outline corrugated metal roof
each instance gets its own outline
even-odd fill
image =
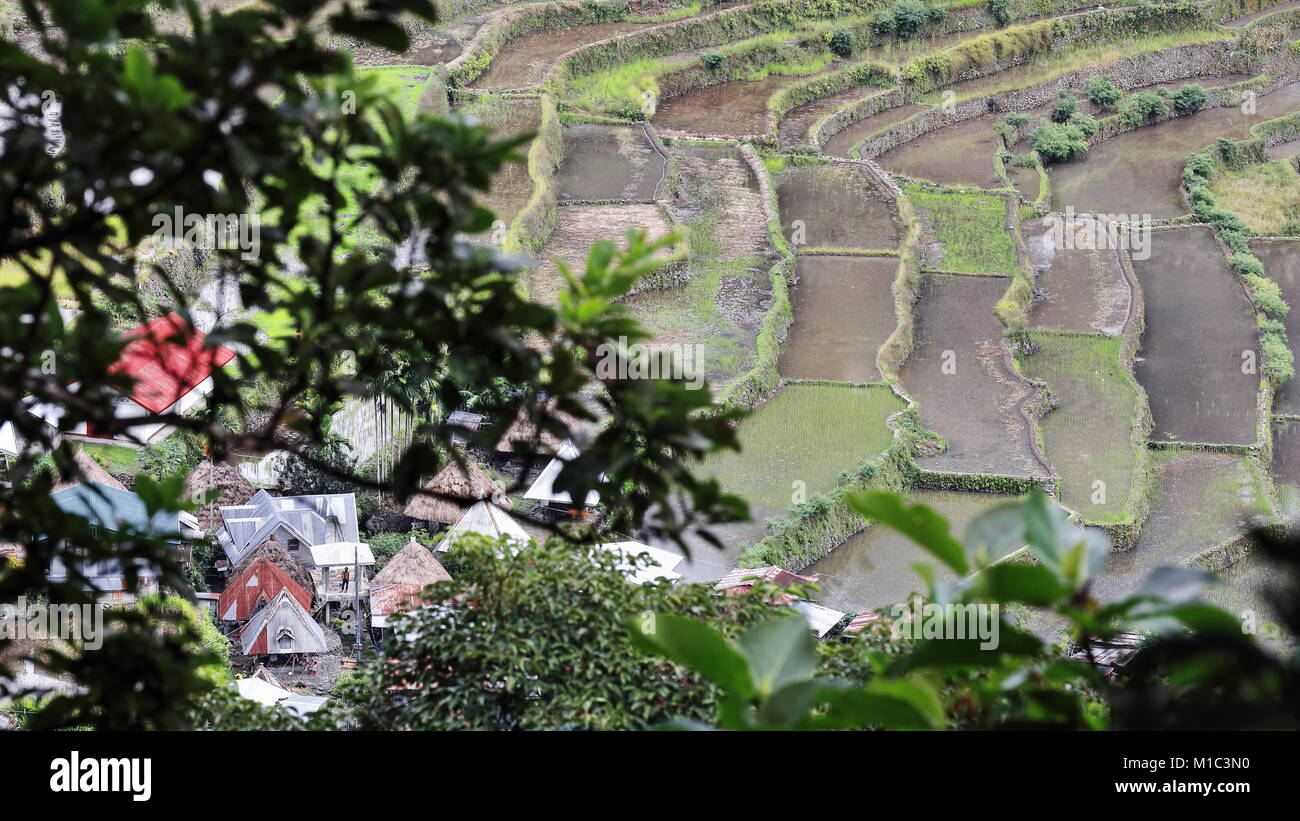
[[[312,619],[310,615],[286,590],[282,590],[269,605],[256,613],[245,626],[239,636],[241,651],[244,655],[259,655],[301,653],[322,653],[328,650],[324,629]]]
[[[336,542],[320,545],[313,545],[308,548],[312,564],[317,567],[334,566],[352,566],[358,564],[362,566],[369,566],[375,563],[374,555],[368,544],[355,542]]]
[[[205,346],[205,335],[176,314],[172,313],[122,334],[129,340],[116,363],[108,369],[110,373],[128,375],[136,380],[129,398],[152,413],[161,413],[209,377],[215,368],[225,365],[234,357],[234,352],[223,346],[211,348]]]
[[[477,533],[491,540],[504,536],[509,538],[509,547],[512,553],[517,553],[519,548],[526,546],[532,540],[521,526],[507,513],[498,506],[489,501],[485,500],[472,505],[465,514],[447,533],[435,548],[440,552],[450,549],[460,537],[468,533]]]
[[[287,545],[291,539],[297,539],[303,547],[340,542],[358,542],[359,530],[354,494],[326,494],[303,496],[275,497],[261,489],[244,505],[220,507],[222,525],[217,534],[218,541],[232,563],[236,563],[271,536],[278,533],[278,541]]]
[[[376,588],[371,588],[370,595],[372,622],[372,626],[382,626],[373,624],[373,617],[379,615],[387,615],[402,612],[408,612],[424,605],[422,594],[424,586],[411,584],[394,584]]]
[[[628,573],[631,581],[642,584],[664,579],[675,581],[681,578],[682,574],[673,569],[686,559],[685,557],[660,548],[633,541],[597,545],[598,549],[616,553],[624,559],[620,564],[621,569]],[[647,556],[656,563],[651,566],[639,565],[633,568],[629,559],[636,556]]]
[[[329,698],[298,694],[255,677],[236,680],[236,685],[241,697],[269,707],[280,707],[300,716],[312,713],[324,706]]]
[[[799,600],[791,603],[791,607],[802,614],[807,621],[810,628],[819,638],[823,638],[831,629],[843,619],[845,613],[808,601]]]
[[[271,561],[266,558],[258,558],[238,575],[230,580],[218,599],[217,614],[219,619],[230,621],[242,621],[251,617],[259,607],[272,601],[282,590],[286,591],[305,608],[311,608],[312,596]]]
[[[150,516],[142,499],[132,492],[93,482],[74,486],[54,493],[50,497],[61,510],[87,519],[92,524],[115,533],[128,526],[139,531],[143,531],[178,542],[180,538],[179,517],[175,512],[160,511]]]
[[[719,591],[736,588],[751,588],[760,581],[783,588],[795,583],[806,584],[816,584],[818,580],[814,577],[799,575],[775,566],[769,566],[760,568],[737,568],[733,570],[716,583],[714,589]]]
[[[566,441],[557,452],[555,458],[550,461],[525,493],[523,498],[558,504],[572,504],[571,493],[554,490],[554,483],[566,463],[578,457],[580,453],[571,441]],[[593,490],[586,493],[584,504],[589,507],[599,504],[599,493]]]

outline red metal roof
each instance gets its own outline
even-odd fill
[[[222,620],[241,621],[250,618],[258,609],[259,601],[272,602],[281,590],[285,590],[306,609],[310,609],[313,597],[268,558],[259,558],[249,565],[242,573],[231,579],[218,600],[217,617]]]
[[[370,593],[371,611],[373,615],[388,615],[403,612],[409,612],[425,605],[422,595],[424,585],[404,584],[394,584],[372,589]]]
[[[209,377],[214,369],[226,365],[234,356],[234,352],[223,346],[211,348],[205,346],[205,335],[174,313],[170,313],[122,335],[130,340],[123,350],[119,361],[110,368],[110,374],[124,373],[136,380],[130,398],[153,414],[161,413]]]

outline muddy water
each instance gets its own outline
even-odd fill
[[[660,102],[653,118],[654,123],[661,129],[702,136],[706,135],[739,138],[764,134],[767,129],[767,102],[772,93],[799,78],[774,76],[759,80],[744,80],[732,81],[692,91]]]
[[[926,590],[926,585],[911,566],[918,563],[931,564],[939,583],[947,583],[956,579],[953,573],[910,540],[891,529],[879,526],[870,526],[837,547],[830,555],[801,572],[818,576],[821,589],[818,599],[827,606],[852,611],[880,608],[903,602],[913,593]],[[949,521],[952,532],[960,534],[971,520],[992,507],[1015,499],[1005,495],[943,491],[920,491],[912,494],[909,502],[927,504]]]
[[[1022,228],[1036,276],[1035,299],[1029,316],[1035,328],[1081,333],[1116,335],[1122,331],[1131,304],[1131,293],[1114,250],[1095,250],[1079,243],[1076,231],[1067,233],[1054,231],[1052,221],[1042,219],[1025,222]]]
[[[1300,155],[1300,140],[1297,140],[1268,147],[1266,151],[1269,158],[1274,160],[1287,159]]]
[[[564,131],[565,156],[555,179],[558,200],[649,200],[658,198],[665,184],[667,168],[665,159],[651,142],[645,130],[640,126],[589,125],[567,126]]]
[[[870,250],[891,250],[897,247],[897,224],[893,202],[874,183],[870,174],[860,166],[846,162],[788,167],[780,175],[777,191],[784,234],[789,242],[800,249],[823,248]]]
[[[809,130],[824,116],[853,101],[885,92],[880,89],[869,86],[856,86],[843,92],[807,103],[790,110],[781,121],[779,128],[779,140],[782,145],[802,145],[809,143]]]
[[[1300,239],[1288,240],[1253,240],[1250,245],[1251,250],[1263,263],[1268,276],[1279,284],[1283,297],[1293,308],[1283,319],[1290,340],[1300,341]],[[1274,398],[1274,412],[1300,415],[1300,381],[1293,378],[1278,389]]]
[[[850,151],[858,142],[875,133],[923,111],[927,110],[930,106],[918,104],[912,104],[893,108],[863,119],[834,134],[827,140],[822,149],[824,154],[840,157],[850,157]]]
[[[1258,359],[1258,339],[1252,309],[1208,227],[1152,232],[1149,260],[1134,259],[1134,267],[1144,292],[1146,325],[1134,373],[1148,394],[1154,421],[1152,441],[1247,444],[1255,442],[1257,373],[1243,373],[1244,351]]]
[[[1284,115],[1300,107],[1300,81],[1257,99],[1256,113],[1247,115],[1235,107],[1204,110],[1193,116],[1171,120],[1123,134],[1094,146],[1084,157],[1051,167],[1052,209],[1060,212],[1070,205],[1080,212],[1147,214],[1155,218],[1177,217],[1185,212],[1180,192],[1180,176],[1187,156],[1213,143],[1218,138],[1242,139],[1248,137],[1250,128],[1264,120]]]
[[[915,348],[903,365],[901,376],[904,387],[920,404],[923,424],[949,440],[946,453],[921,459],[921,464],[930,469],[1017,475],[1042,474],[1029,447],[1030,431],[1018,412],[1018,403],[1027,395],[1022,381],[1009,375],[1003,363],[1002,328],[993,311],[1008,285],[1008,278],[958,275],[926,275],[916,309]]]
[[[564,30],[542,30],[516,37],[507,42],[485,73],[471,83],[471,87],[488,89],[497,88],[524,88],[539,84],[561,55],[575,48],[653,25],[643,21],[624,21],[612,23],[590,25]]]
[[[533,184],[528,174],[526,161],[522,159],[506,163],[492,178],[488,192],[478,198],[478,203],[492,210],[502,225],[508,227],[532,196]],[[540,107],[536,100],[523,99],[513,100],[491,100],[483,99],[468,104],[460,109],[463,113],[471,115],[492,128],[495,137],[503,139],[535,130],[540,123]],[[526,155],[529,147],[526,143],[516,150],[521,156]],[[489,234],[479,235],[486,238]]]
[[[1275,482],[1290,485],[1300,485],[1300,421],[1290,421],[1278,420],[1273,423],[1274,439],[1274,451],[1271,472]]]
[[[947,34],[934,37],[920,37],[908,40],[896,40],[868,47],[862,54],[861,58],[870,61],[877,61],[901,65],[921,55],[949,47],[959,42],[978,36],[981,32],[964,32]]]
[[[1007,165],[1007,171],[1008,177],[1021,196],[1030,202],[1034,202],[1040,194],[1041,183],[1037,169]]]
[[[881,377],[876,363],[877,351],[897,325],[891,288],[898,262],[894,257],[802,256],[797,259],[798,284],[791,289],[794,319],[779,362],[779,373],[787,378],[861,382],[878,381]]]
[[[1103,572],[1092,582],[1092,595],[1104,602],[1114,601],[1134,592],[1154,567],[1180,565],[1200,552],[1225,541],[1249,526],[1250,516],[1245,510],[1257,503],[1255,485],[1245,459],[1235,455],[1205,452],[1190,452],[1156,460],[1154,470],[1158,486],[1152,511],[1137,544],[1128,551],[1111,553]]]
[[[996,115],[984,115],[924,134],[876,158],[879,163],[891,172],[945,184],[978,186],[984,188],[999,188],[1004,186],[994,169],[994,156],[1003,143],[993,130],[999,119]]]

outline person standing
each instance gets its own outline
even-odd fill
[[[343,570],[341,580],[341,592],[347,592],[349,587],[350,577],[350,569],[345,567]]]

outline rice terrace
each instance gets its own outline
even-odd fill
[[[303,75],[249,96],[260,113],[311,117],[353,94],[309,75],[326,65],[392,105],[296,132],[280,163],[266,141],[225,142],[236,113],[208,131],[225,173],[201,172],[197,200],[234,189],[275,247],[253,279],[164,243],[148,274],[127,250],[142,222],[114,216],[134,201],[97,185],[152,186],[151,157],[168,156],[165,136],[102,180],[85,171],[85,202],[55,173],[35,201],[111,217],[101,236],[54,212],[9,222],[55,233],[49,249],[11,233],[0,254],[5,359],[36,322],[75,342],[88,361],[33,386],[45,331],[0,390],[0,593],[22,572],[66,587],[86,581],[44,552],[55,506],[92,489],[123,499],[138,522],[171,521],[183,570],[149,574],[149,593],[133,594],[136,570],[108,574],[119,587],[81,586],[95,602],[198,615],[241,696],[297,718],[342,715],[341,729],[647,729],[674,721],[733,729],[879,728],[889,720],[850,722],[820,701],[778,722],[764,682],[736,684],[672,642],[700,638],[684,617],[707,624],[711,652],[744,656],[761,612],[798,610],[820,673],[921,688],[901,727],[998,727],[999,707],[965,717],[952,694],[1036,686],[1060,672],[1040,656],[1032,674],[934,684],[969,660],[899,662],[898,605],[1003,596],[1005,623],[1105,689],[1164,629],[1133,597],[1174,602],[1178,578],[1202,580],[1175,614],[1188,631],[1226,622],[1195,609],[1208,600],[1237,622],[1268,623],[1261,659],[1294,651],[1295,635],[1269,612],[1267,589],[1283,580],[1255,545],[1294,540],[1300,512],[1300,391],[1291,339],[1300,344],[1300,3],[1284,0],[609,0],[433,0],[434,22],[392,3],[393,30],[321,11],[295,32],[268,24],[247,33]],[[195,341],[169,417],[148,430],[130,414],[162,413],[118,384],[130,361],[95,353],[94,331],[143,346],[164,326]],[[120,81],[162,121],[195,101],[124,33],[101,59],[125,61]],[[89,162],[94,150],[58,152],[49,113],[9,114],[40,95],[16,80],[0,109],[0,154],[47,140],[62,163]],[[32,25],[28,3],[0,0],[0,39],[40,57],[78,27]],[[6,702],[8,644],[0,643],[0,720],[40,726],[40,702]],[[1062,723],[1143,727],[1139,708],[1110,713],[1088,701]],[[140,5],[159,30],[197,35],[183,10]],[[197,0],[204,13],[265,12],[279,0]],[[355,130],[377,143],[356,154],[308,146]],[[644,584],[646,593],[584,584],[585,569]],[[618,687],[572,696],[608,672],[582,653],[608,657]],[[295,191],[323,174],[352,188]],[[102,400],[120,409],[107,428],[91,406]],[[1043,555],[1050,539],[1073,540],[1070,555]],[[71,104],[62,108],[69,147],[78,139]],[[229,183],[233,168],[248,168],[243,198]],[[153,314],[136,317],[114,301],[145,304]],[[220,70],[239,80],[247,69],[232,58]],[[446,694],[436,710],[401,709]],[[79,281],[103,276],[108,298]],[[168,492],[192,503],[158,507]]]
[[[550,111],[531,147],[538,219],[516,219],[509,238],[545,259],[600,236],[617,239],[629,208],[661,206],[643,225],[655,236],[671,227],[687,240],[683,255],[626,301],[662,342],[702,344],[716,402],[753,411],[740,425],[743,453],[710,460],[703,471],[749,500],[756,524],[696,563],[776,566],[818,577],[829,605],[850,612],[906,597],[913,552],[904,539],[841,522],[844,494],[871,486],[904,486],[960,524],[1009,495],[1044,487],[1082,523],[1106,531],[1118,558],[1106,587],[1125,584],[1132,558],[1222,570],[1239,560],[1244,528],[1297,514],[1291,494],[1275,492],[1271,466],[1300,460],[1279,451],[1296,440],[1273,432],[1293,418],[1290,300],[1300,295],[1300,207],[1295,198],[1300,118],[1300,8],[1259,0],[1119,4],[1037,0],[903,3],[545,3],[468,9],[483,26],[427,93],[452,110],[473,111],[492,96],[537,98]],[[1253,479],[1249,501],[1211,475],[1216,458]],[[1232,195],[1233,182],[1271,164],[1266,197]],[[1097,242],[1061,243],[1061,235],[1088,235],[1095,214],[1108,221]],[[1198,538],[1187,538],[1185,521],[1195,513]]]

